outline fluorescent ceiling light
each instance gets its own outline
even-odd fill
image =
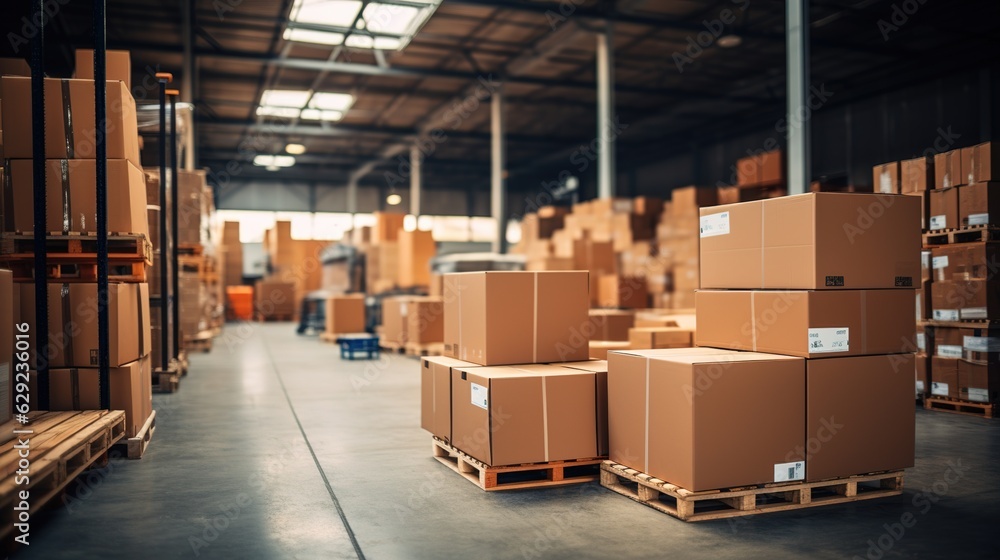
[[[290,143],[286,145],[285,150],[288,154],[296,155],[300,155],[306,153],[306,147],[302,144],[294,143]]]
[[[400,195],[395,193],[388,195],[386,201],[388,205],[398,205],[401,203],[402,199]]]
[[[362,6],[362,2],[358,0],[295,0],[290,15],[291,20],[297,22],[343,27],[348,27],[353,24]]]
[[[262,106],[292,107],[297,108],[302,108],[306,103],[309,98],[309,91],[305,90],[265,90],[260,101]]]
[[[343,117],[343,113],[339,111],[328,111],[316,109],[305,109],[301,111],[301,118],[304,120],[340,121]]]
[[[383,33],[401,35],[410,33],[414,24],[422,10],[412,6],[405,6],[375,3],[371,3],[364,8],[363,16],[368,30],[375,33]]]
[[[254,157],[253,163],[257,166],[271,167],[272,166],[281,168],[282,167],[292,167],[295,163],[295,159],[293,156],[279,155],[258,155]]]
[[[277,171],[281,169],[279,166],[273,165],[268,165],[265,170],[273,172]]]
[[[342,33],[318,31],[308,29],[296,28],[287,28],[284,33],[284,39],[290,41],[334,46],[343,44],[345,37]]]
[[[309,103],[309,108],[337,111],[345,111],[350,108],[354,101],[354,96],[350,94],[342,93],[316,92],[312,97]]]
[[[284,118],[295,118],[299,117],[300,111],[298,108],[266,106],[261,106],[257,108],[256,113],[259,116],[268,116]]]

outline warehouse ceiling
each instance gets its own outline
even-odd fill
[[[562,0],[556,1],[480,0],[414,0],[193,0],[196,71],[192,84],[197,117],[199,163],[218,171],[237,164],[241,177],[343,184],[354,177],[362,184],[387,185],[386,172],[401,171],[415,141],[425,147],[424,182],[428,188],[488,187],[490,126],[488,88],[503,82],[507,110],[508,164],[514,185],[539,169],[566,164],[572,152],[591,144],[596,128],[595,33],[613,24],[617,113],[623,128],[619,143],[620,161],[650,159],[748,127],[771,123],[784,111],[785,73],[784,0]],[[996,61],[997,1],[942,2],[910,0],[812,0],[812,82],[838,93],[828,103],[837,104]],[[175,73],[175,88],[192,78],[182,73],[183,17],[177,0],[108,0],[108,47],[132,50],[134,89],[142,85],[145,74],[156,68]],[[69,2],[49,28],[49,66],[53,75],[68,67],[73,47],[89,47],[89,2]],[[268,104],[265,93],[271,90],[348,94],[317,104],[315,94],[295,101],[299,108]],[[271,170],[253,163],[255,155],[284,154],[287,143],[304,145],[293,166]]]

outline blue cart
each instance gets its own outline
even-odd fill
[[[341,359],[345,360],[368,359],[368,360],[380,358],[379,338],[375,335],[364,333],[357,334],[348,334],[339,336],[337,339],[341,352]]]

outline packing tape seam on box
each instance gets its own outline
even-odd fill
[[[860,294],[861,314],[861,355],[868,355],[867,348],[867,303],[866,298],[867,290],[861,290]]]
[[[649,419],[650,409],[649,405],[650,397],[650,364],[651,360],[649,357],[645,357],[646,364],[645,377],[645,411],[644,434],[644,472],[649,473]]]
[[[752,349],[755,353],[757,350],[757,332],[756,323],[755,300],[755,291],[751,291],[751,323]]]
[[[72,214],[70,190],[69,169],[68,160],[64,159],[60,161],[62,205],[62,211],[63,233],[68,234],[72,228]],[[86,231],[82,227],[80,231]]]
[[[532,338],[532,361],[537,363],[537,356],[538,322],[538,295],[539,273],[534,271],[533,305]],[[548,461],[547,456],[547,446],[546,449],[546,461]],[[544,390],[544,381],[543,383],[543,392]]]
[[[68,79],[60,80],[63,111],[62,118],[63,116],[64,131],[67,159],[75,159],[75,148],[73,140],[73,124],[71,106],[70,84]]]
[[[542,382],[543,426],[544,458],[545,462],[549,462],[550,458],[549,447],[548,410],[547,391],[547,382],[546,384],[547,377],[543,375],[541,378]]]

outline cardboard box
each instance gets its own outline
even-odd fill
[[[19,58],[10,58],[0,57],[0,76],[12,76],[31,77],[31,70],[27,61]]]
[[[397,241],[399,232],[404,226],[405,214],[390,212],[373,212],[375,223],[371,230],[371,244],[378,244],[387,241]]]
[[[1000,174],[995,173],[994,170],[1000,171],[1000,143],[988,142],[970,148],[969,159],[969,163],[967,167],[963,159],[963,170],[966,174],[968,184],[980,183],[1000,180]]]
[[[635,214],[649,217],[654,220],[659,218],[664,208],[664,200],[660,198],[645,196],[640,196],[633,199],[633,211]]]
[[[399,247],[397,241],[385,241],[370,246],[366,252],[366,286],[368,293],[373,294],[391,289],[397,285],[399,265]],[[380,290],[379,282],[387,287]]]
[[[931,191],[924,191],[916,193],[903,193],[907,196],[911,196],[920,201],[921,209],[921,217],[920,226],[922,230],[928,229],[928,218],[930,210],[929,205],[930,198],[929,193]]]
[[[415,296],[393,296],[381,299],[381,323],[382,330],[381,337],[384,342],[400,345],[407,343],[408,329],[409,305]]]
[[[296,313],[295,288],[293,283],[268,280],[261,280],[256,283],[254,291],[255,303],[255,312],[264,317],[288,316],[288,321]],[[185,293],[182,288],[181,293]]]
[[[443,302],[441,297],[414,297],[407,306],[407,329],[406,342],[419,344],[440,343],[444,341],[444,327]]]
[[[731,204],[740,202],[740,191],[739,187],[719,187],[717,190],[717,200],[718,204]]]
[[[126,437],[134,437],[140,430],[151,413],[151,365],[149,355],[138,360],[109,369],[109,374],[111,397],[111,410],[124,410],[126,421]],[[57,368],[50,370],[50,410],[56,411],[71,410],[100,410],[99,379],[99,370],[95,368]]]
[[[930,387],[929,378],[930,360],[928,356],[924,354],[917,354],[915,357],[915,395],[918,397],[925,397],[929,392]]]
[[[631,343],[628,341],[612,341],[590,340],[588,344],[588,355],[591,360],[606,360],[609,352],[614,351],[631,350]]]
[[[20,313],[15,314],[14,305],[14,290],[12,271],[0,269],[0,317],[4,317],[0,322],[0,424],[9,421],[12,413],[15,367],[13,359],[15,348],[15,332],[20,332],[16,327]]]
[[[615,274],[606,274],[600,276],[598,304],[602,307],[615,308],[644,309],[648,307],[648,293],[644,276],[627,276]]]
[[[963,357],[963,329],[950,327],[934,327],[933,331],[934,351],[934,355],[939,357],[951,359],[959,359]]]
[[[915,440],[913,389],[915,365],[913,353],[891,355],[848,357],[806,361],[806,445],[809,455],[806,465],[806,480],[810,482],[882,471],[900,470],[914,466]]]
[[[106,79],[110,81],[120,81],[124,82],[127,90],[131,91],[131,65],[130,50],[106,50]],[[74,78],[94,80],[94,51],[90,49],[75,49],[75,71]]]
[[[356,333],[366,332],[366,318],[365,297],[361,294],[351,294],[347,295],[333,296],[326,300],[325,319],[325,332],[333,334]]]
[[[780,198],[708,208],[701,211],[701,288],[788,289],[853,289],[914,288],[919,278],[921,236],[919,226],[919,202],[910,196],[850,193],[809,193]]]
[[[699,208],[713,206],[719,203],[717,190],[713,188],[701,188],[693,186],[676,188],[671,191],[671,207],[674,215],[693,215],[697,214]]]
[[[609,431],[611,459],[691,491],[697,491],[805,479],[805,457],[805,360],[794,357],[703,349],[615,352],[609,353]],[[757,394],[780,398],[783,406],[757,408],[753,414],[732,414],[749,400],[755,400]],[[740,461],[726,460],[738,454]]]
[[[1000,265],[1000,244],[987,242],[963,243],[933,247],[931,251],[932,280],[940,282],[954,280],[987,279],[995,276]]]
[[[958,221],[959,227],[964,227],[980,225],[995,225],[1000,224],[1000,182],[983,182],[963,186],[958,189]]]
[[[609,453],[607,384],[608,364],[606,360],[591,359],[586,361],[551,364],[570,369],[592,372],[596,375],[597,421],[598,443],[598,456],[607,457]]]
[[[602,198],[589,201],[590,214],[600,216],[604,216],[617,213],[626,214],[632,213],[634,209],[633,204],[633,200],[629,198]]]
[[[46,231],[57,231],[96,234],[96,160],[48,160],[46,178],[47,218]],[[149,234],[144,175],[139,169],[126,160],[119,159],[107,161],[108,193],[107,231],[115,233]],[[10,184],[3,187],[13,190],[6,199],[13,202],[13,211],[5,215],[4,231],[30,233],[33,229],[33,161],[28,159],[10,162]]]
[[[588,314],[592,325],[590,338],[599,341],[627,341],[629,337],[629,331],[635,323],[635,311],[627,310],[595,309],[590,309]]]
[[[959,200],[960,194],[958,188],[945,188],[943,189],[938,189],[929,192],[929,206],[928,229],[932,230],[936,230],[959,227]]]
[[[399,286],[405,288],[422,286],[428,286],[430,282],[430,260],[436,255],[436,246],[431,231],[402,231],[398,232],[399,254],[399,269],[398,278]]]
[[[421,427],[440,439],[450,443],[452,439],[451,404],[451,378],[453,368],[475,368],[475,364],[441,356],[427,356],[421,358]]]
[[[758,156],[760,175],[760,185],[775,185],[784,183],[784,173],[785,169],[783,157],[783,152],[778,150],[763,153]]]
[[[539,259],[531,259],[526,262],[526,270],[531,271],[547,271],[570,270],[576,269],[572,258],[556,257],[547,257]]]
[[[963,400],[982,403],[1000,403],[1000,364],[996,363],[983,364],[960,360],[958,364],[958,376],[959,398]]]
[[[96,159],[95,89],[93,80],[72,79],[66,80],[45,78],[45,83],[46,159]],[[31,78],[3,77],[0,81],[0,94],[2,98],[4,149],[6,159],[32,159]],[[141,168],[139,153],[135,100],[123,82],[107,81],[107,117],[106,146],[108,159],[127,159],[137,168]],[[72,117],[71,128],[67,129],[65,118],[68,109]]]
[[[483,365],[494,365],[578,361],[587,359],[587,344],[589,337],[586,333],[589,305],[588,274],[580,271],[550,271],[546,272],[481,272],[445,275],[445,355]]]
[[[921,289],[915,291],[916,317],[917,321],[928,320],[932,318],[932,281],[921,281]]]
[[[900,162],[891,162],[874,166],[873,171],[873,189],[875,193],[890,194],[898,194],[901,192],[900,181]]]
[[[900,190],[903,194],[914,193],[921,193],[930,190],[934,188],[934,160],[926,156],[914,159],[900,162]]]
[[[931,381],[929,394],[933,397],[945,397],[957,399],[960,394],[958,386],[958,365],[961,360],[933,356],[930,361],[931,365],[930,377]]]
[[[962,159],[961,150],[959,149],[934,155],[935,189],[944,189],[966,184],[967,177],[962,168]]]
[[[957,280],[932,283],[932,316],[934,320],[943,321],[951,321],[981,319],[987,319],[993,317],[1000,317],[1000,283],[983,279],[972,279],[970,280]]]
[[[697,321],[700,326],[695,335],[695,345],[738,350],[746,350],[813,358],[912,352],[915,344],[915,300],[912,292],[900,290],[782,291],[720,291],[704,290],[697,293]]]
[[[694,333],[690,330],[677,327],[643,327],[639,328],[630,328],[629,333],[630,349],[655,349],[678,348],[687,348],[693,346],[692,341]]]
[[[491,466],[511,465],[598,457],[597,404],[597,376],[593,372],[549,365],[515,367],[452,367],[452,443],[467,454]]]
[[[48,287],[50,356],[49,368],[98,366],[97,283],[74,283],[70,284],[50,283]],[[149,293],[147,284],[110,283],[108,287],[109,355],[111,367],[118,367],[147,355],[151,349]],[[35,287],[33,283],[18,284],[20,292],[20,313],[24,321],[28,323],[31,333],[35,333]],[[38,352],[37,339],[32,336],[32,353]]]

